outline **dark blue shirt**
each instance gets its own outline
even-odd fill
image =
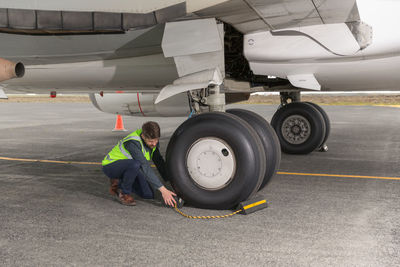
[[[162,183],[156,174],[151,167],[150,163],[144,156],[142,151],[141,144],[137,141],[131,140],[124,143],[125,147],[131,155],[133,159],[138,160],[141,164],[141,171],[145,176],[147,180],[154,188],[158,189],[164,185]],[[158,170],[160,174],[165,181],[168,181],[166,174],[165,164],[164,160],[161,155],[159,149],[159,145],[158,143],[155,151],[154,151],[152,159]],[[143,144],[145,149],[151,154],[152,149],[149,148],[142,139]]]

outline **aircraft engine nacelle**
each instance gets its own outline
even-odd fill
[[[15,63],[5,59],[1,58],[0,59],[0,82],[8,80],[14,78],[18,78],[23,77],[25,72],[25,68],[23,64],[19,62],[20,63]]]
[[[158,117],[182,117],[190,115],[190,111],[187,94],[183,93],[173,96],[157,104],[153,104],[159,93],[104,93],[103,96],[97,94],[90,94],[90,98],[94,106],[101,111],[108,113],[135,116]]]

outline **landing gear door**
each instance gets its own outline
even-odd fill
[[[178,73],[180,77],[206,70],[219,68],[224,78],[225,74],[224,67],[224,39],[223,24],[218,24],[216,20],[213,18],[211,19],[203,19],[187,21],[183,21],[166,23],[162,44],[163,53],[165,57],[173,57],[175,62]]]

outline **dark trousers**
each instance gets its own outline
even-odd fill
[[[119,187],[124,194],[129,194],[134,193],[145,199],[153,199],[154,195],[153,191],[150,186],[140,168],[141,165],[139,161],[132,159],[127,159],[125,160],[118,160],[114,162],[107,165],[103,166],[103,172],[111,179],[119,179]]]

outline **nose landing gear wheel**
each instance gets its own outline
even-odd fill
[[[167,169],[173,187],[179,196],[192,205],[200,208],[221,209],[227,209],[235,207],[238,203],[245,200],[257,192],[264,178],[266,163],[265,154],[261,140],[251,126],[243,120],[231,114],[219,112],[211,112],[198,115],[186,121],[177,128],[170,140],[166,153]]]
[[[260,190],[266,186],[266,185],[275,174],[279,167],[281,158],[281,151],[280,147],[279,140],[274,130],[264,118],[256,113],[247,110],[241,109],[230,109],[226,111],[241,118],[250,124],[256,132],[260,138],[263,144],[266,157],[266,170],[263,181],[260,187]]]
[[[278,110],[274,115],[271,121],[271,124],[275,130],[280,142],[282,151],[286,153],[295,154],[307,154],[318,148],[322,143],[325,137],[326,131],[326,127],[324,119],[320,112],[310,104],[302,102],[294,102],[286,105]]]

